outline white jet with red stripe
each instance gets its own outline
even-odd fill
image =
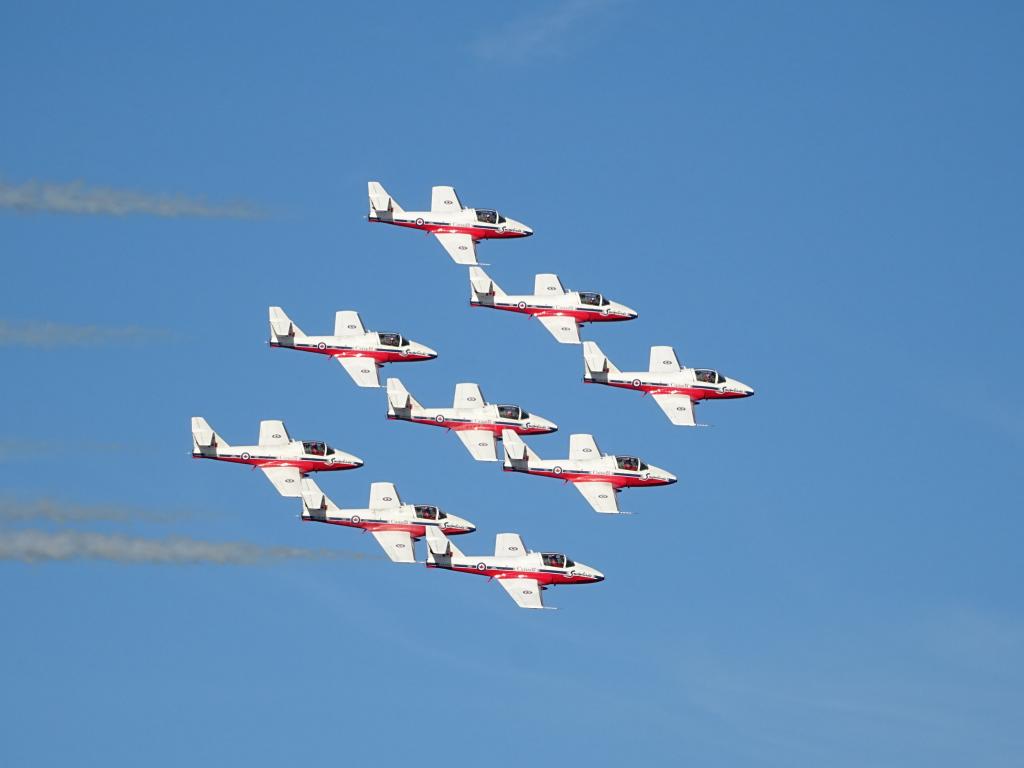
[[[660,486],[674,483],[678,480],[674,475],[635,456],[602,454],[591,434],[570,434],[570,449],[568,459],[543,460],[516,434],[509,432],[503,436],[505,456],[503,470],[559,479],[573,484],[596,512],[607,514],[619,514],[617,495],[623,488]]]
[[[696,427],[695,410],[698,403],[704,400],[735,399],[750,397],[754,394],[754,389],[738,380],[727,377],[712,369],[687,368],[680,366],[673,348],[669,346],[651,346],[650,351],[650,369],[646,371],[621,372],[608,358],[595,343],[587,341],[583,346],[584,368],[584,382],[640,391],[650,395],[674,425]]]
[[[447,186],[436,186],[432,188],[431,211],[404,211],[379,182],[371,180],[368,184],[369,206],[368,221],[422,230],[435,236],[456,263],[466,265],[477,264],[476,253],[476,243],[486,239],[505,239],[526,237],[533,234],[532,229],[491,209],[463,207],[453,187]]]
[[[246,465],[261,469],[282,496],[297,497],[301,495],[300,479],[308,473],[319,471],[335,471],[359,468],[364,464],[358,457],[335,449],[323,442],[292,440],[283,422],[278,420],[261,420],[258,445],[230,445],[217,433],[203,417],[192,417],[191,424],[193,442],[192,457],[198,459],[208,459]]]
[[[636,312],[623,304],[612,301],[600,293],[573,291],[564,288],[556,274],[536,274],[534,293],[527,295],[507,295],[484,270],[478,267],[470,267],[469,273],[471,293],[470,304],[475,307],[484,307],[524,314],[535,317],[556,340],[565,344],[580,344],[579,329],[582,324],[589,323],[631,320],[638,316]]]
[[[426,532],[427,544],[427,567],[486,576],[497,581],[520,608],[543,609],[542,592],[550,587],[559,585],[596,583],[605,579],[604,575],[592,567],[574,561],[565,554],[551,552],[541,553],[528,550],[518,533],[501,533],[497,535],[494,555],[465,555],[438,528],[428,528]]]
[[[303,508],[302,520],[355,528],[371,533],[393,562],[415,563],[414,542],[425,536],[428,529],[434,529],[448,535],[471,533],[476,527],[465,519],[449,514],[435,506],[403,503],[394,484],[387,482],[376,482],[371,484],[368,508],[342,509],[329,499],[311,478],[305,477],[301,482]]]
[[[329,336],[310,336],[305,334],[279,306],[269,308],[270,346],[325,355],[337,360],[359,387],[380,387],[378,371],[384,364],[430,360],[438,356],[433,349],[393,332],[379,332],[365,329],[358,313],[351,310],[336,311],[334,334]]]
[[[473,382],[456,384],[453,408],[425,408],[412,396],[399,379],[390,377],[387,381],[388,418],[444,428],[454,431],[476,461],[498,461],[496,443],[506,431],[516,434],[543,434],[557,431],[557,425],[549,420],[511,404],[491,404],[486,401],[479,386]]]

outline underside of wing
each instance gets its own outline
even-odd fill
[[[573,318],[565,316],[538,316],[537,318],[544,326],[560,343],[567,344],[580,344],[579,327]]]
[[[373,358],[361,357],[336,357],[338,361],[359,387],[376,388],[380,386],[377,366]]]
[[[415,562],[413,541],[411,535],[404,531],[372,531],[373,535],[390,559],[394,562],[411,563]]]
[[[689,396],[681,394],[653,394],[652,397],[673,424],[683,426],[695,426],[695,405]]]
[[[496,441],[494,433],[486,430],[457,430],[456,434],[476,461],[498,461],[496,449]]]
[[[435,235],[439,241],[456,263],[466,265],[477,265],[475,243],[470,235],[459,233],[436,233]]]
[[[534,579],[520,578],[502,578],[497,580],[501,586],[516,603],[520,608],[535,609],[543,609],[542,590],[539,582]]]
[[[301,496],[301,473],[296,467],[288,466],[273,466],[269,467],[260,467],[260,468],[282,496],[289,497],[297,497]]]
[[[596,512],[606,514],[616,514],[620,512],[617,502],[616,491],[610,483],[602,482],[578,482],[573,484],[585,498]]]

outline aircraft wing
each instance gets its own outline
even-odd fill
[[[402,506],[402,502],[400,497],[394,484],[389,482],[375,482],[371,484],[369,503],[369,508],[373,510],[396,510]]]
[[[680,368],[677,357],[674,350],[671,346],[652,346],[650,350],[650,372],[678,372]]]
[[[569,459],[574,461],[599,459],[601,455],[595,440],[591,434],[570,434],[570,440]]]
[[[335,327],[334,335],[339,337],[364,334],[365,330],[358,312],[349,310],[336,312]]]
[[[432,189],[431,212],[455,213],[462,210],[462,205],[453,187],[449,186],[434,186]]]
[[[470,235],[459,233],[436,233],[435,235],[454,261],[459,264],[468,265],[476,265],[476,244]]]
[[[558,342],[565,344],[580,344],[579,327],[573,318],[564,316],[538,316],[537,318],[551,334],[555,337]]]
[[[575,482],[574,485],[597,513],[618,514],[619,510],[615,490],[611,484],[606,482]]]
[[[653,394],[652,397],[673,424],[683,426],[695,426],[695,405],[689,396],[680,394]]]
[[[486,430],[457,430],[456,434],[476,461],[499,461],[496,451],[496,439],[494,433]]]
[[[536,579],[517,578],[498,578],[498,582],[519,607],[531,609],[544,609],[541,586]]]
[[[457,383],[453,403],[453,408],[482,408],[486,403],[479,385],[472,383]]]
[[[282,496],[289,497],[301,497],[301,485],[300,487],[301,474],[298,468],[290,466],[270,466],[260,468]]]
[[[282,420],[264,420],[260,422],[260,427],[259,446],[284,446],[290,444],[291,440]]]
[[[370,387],[375,388],[380,386],[377,366],[373,358],[345,357],[335,357],[338,361],[359,387]]]
[[[407,532],[401,531],[378,530],[371,533],[393,562],[411,563],[415,562],[413,542],[411,535]]]

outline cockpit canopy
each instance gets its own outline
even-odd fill
[[[615,457],[619,469],[631,471],[645,471],[649,468],[647,464],[636,457],[620,456]]]
[[[302,445],[305,455],[324,456],[332,454],[336,451],[325,443],[316,441],[303,441]]]
[[[446,513],[433,506],[417,505],[414,508],[416,518],[421,519],[432,520],[447,519],[447,514]]]
[[[715,384],[725,383],[726,378],[716,371],[707,369],[696,369],[695,374],[696,380],[699,382]]]
[[[598,293],[580,292],[580,301],[582,304],[594,306],[607,306],[610,302],[602,295]]]
[[[514,405],[498,405],[497,408],[499,417],[504,419],[517,420],[522,420],[528,418],[529,414],[518,406]]]
[[[492,224],[500,224],[506,222],[506,218],[494,210],[484,209],[477,209],[476,214],[478,222]]]
[[[409,346],[409,341],[397,333],[378,333],[380,344],[385,346],[402,347]]]
[[[575,562],[563,554],[553,553],[541,553],[542,561],[545,566],[561,568],[575,567]]]

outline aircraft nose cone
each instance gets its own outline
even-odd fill
[[[593,578],[595,582],[599,582],[605,580],[604,574],[598,571],[594,570],[592,574],[592,578]]]
[[[663,472],[664,478],[666,484],[673,484],[677,482],[678,478],[671,473]]]
[[[419,354],[424,357],[428,359],[435,359],[438,355],[438,353],[429,347],[424,346],[419,349]]]

